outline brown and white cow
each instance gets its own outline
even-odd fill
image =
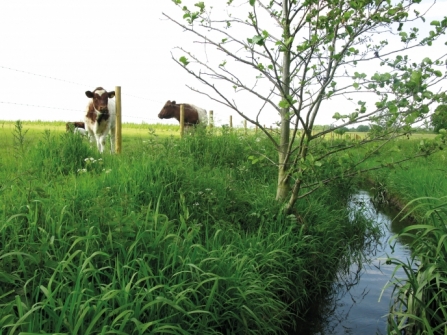
[[[89,91],[84,92],[88,98],[90,98],[86,108],[85,123],[85,127],[89,134],[91,142],[95,139],[100,153],[103,153],[105,145],[105,140],[110,130],[110,139],[111,153],[114,153],[115,135],[116,113],[115,101],[110,99],[116,95],[114,91],[107,92],[104,88],[98,87],[93,92]]]
[[[73,131],[77,128],[80,128],[85,129],[85,123],[83,122],[67,122],[66,125],[66,131]]]
[[[203,109],[191,104],[183,104],[184,107],[184,122],[186,126],[201,124],[206,126],[208,122],[207,114],[206,110]],[[168,100],[158,115],[159,119],[169,119],[174,118],[180,122],[180,106],[182,104],[178,104],[174,101],[170,101]]]

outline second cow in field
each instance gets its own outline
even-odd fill
[[[194,125],[201,124],[206,126],[208,122],[207,114],[206,110],[203,109],[191,104],[178,104],[174,101],[167,101],[166,103],[158,115],[159,119],[169,119],[174,118],[180,122],[180,106],[183,105],[184,107],[184,122],[185,126],[189,126]]]
[[[66,131],[74,131],[79,128],[81,128],[85,130],[85,123],[83,122],[67,122],[66,125]]]
[[[105,145],[105,141],[108,134],[110,131],[110,139],[111,153],[114,153],[116,116],[115,100],[110,100],[115,97],[115,92],[113,91],[108,92],[100,86],[93,91],[94,92],[88,91],[84,92],[89,99],[86,109],[85,120],[85,127],[89,135],[91,141],[96,140],[97,146],[100,153],[103,153]]]

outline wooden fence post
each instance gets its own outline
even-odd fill
[[[184,134],[184,106],[182,103],[180,106],[180,137],[183,138]]]
[[[209,113],[209,124],[210,128],[213,128],[214,126],[214,121],[213,110],[210,110]]]
[[[246,136],[247,133],[247,120],[244,119],[244,132]]]
[[[115,137],[115,153],[120,154],[122,150],[122,116],[121,95],[121,87],[116,85],[115,90],[115,96],[116,112],[116,116]]]
[[[229,128],[231,129],[233,127],[232,116],[233,115],[230,115],[229,120]]]

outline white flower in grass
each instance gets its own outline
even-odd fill
[[[78,169],[77,172],[81,174],[82,173],[86,173],[87,171],[87,169],[83,168],[85,169]]]
[[[257,139],[256,137],[256,142],[260,142],[261,140],[262,139],[258,137]]]
[[[210,192],[212,190],[210,188],[206,188],[205,191]]]
[[[108,170],[104,169],[102,170],[107,174],[108,174],[113,170],[111,169],[106,169]]]
[[[88,163],[94,163],[97,161],[92,157],[88,157],[90,158],[86,158],[85,161]]]
[[[199,206],[199,203],[197,202],[192,205],[194,206]]]

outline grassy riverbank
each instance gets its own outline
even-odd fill
[[[337,270],[350,268],[353,250],[359,250],[375,232],[374,227],[360,218],[350,222],[345,207],[346,194],[337,193],[337,188],[326,187],[299,204],[298,215],[284,216],[274,200],[276,169],[266,163],[253,164],[248,158],[253,150],[273,155],[262,137],[225,132],[216,137],[202,132],[180,140],[160,128],[146,125],[141,132],[139,127],[124,127],[123,155],[101,155],[81,137],[56,129],[56,125],[30,126],[25,123],[12,129],[0,129],[1,150],[0,171],[0,328],[4,334],[30,333],[88,334],[143,334],[154,333],[189,334],[281,334],[294,327],[310,302],[330,288]]]
[[[382,148],[379,153],[374,155],[372,159],[359,168],[364,168],[381,165],[388,167],[383,169],[373,170],[367,174],[373,193],[379,198],[398,209],[402,209],[409,202],[416,198],[425,197],[441,197],[446,195],[447,185],[447,151],[441,150],[432,155],[425,156],[421,150],[421,146],[428,138],[420,138],[416,139],[399,139]],[[411,214],[417,217],[422,217],[429,208],[429,204],[422,206]],[[396,162],[412,154],[419,154],[421,157],[398,164]],[[369,150],[368,148],[361,149],[363,154]]]
[[[384,148],[375,158],[375,162],[369,161],[369,166],[375,163],[387,165],[392,168],[373,171],[368,174],[369,178],[373,183],[372,189],[377,198],[398,208],[403,210],[397,220],[407,216],[412,216],[415,224],[404,228],[402,232],[395,236],[396,239],[402,237],[411,242],[412,257],[408,260],[397,259],[390,255],[389,262],[396,265],[396,269],[403,269],[406,276],[403,278],[396,275],[390,279],[390,284],[394,289],[394,302],[390,309],[388,334],[400,334],[404,331],[413,334],[445,334],[447,330],[445,320],[447,320],[447,239],[447,154],[444,149],[430,156],[425,156],[398,165],[393,163],[405,155],[420,151],[423,139],[416,140],[399,140]],[[389,242],[393,244],[394,240]]]

